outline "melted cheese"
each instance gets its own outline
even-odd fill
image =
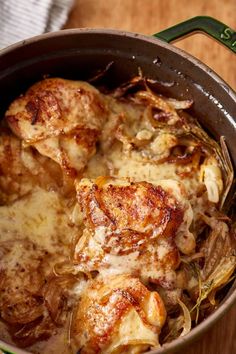
[[[37,304],[34,303],[34,294],[39,294],[47,278],[51,273],[53,268],[56,263],[65,262],[69,256],[71,238],[77,234],[77,230],[70,220],[71,208],[67,206],[68,200],[64,199],[57,192],[51,191],[46,191],[36,186],[34,191],[19,199],[12,204],[0,207],[0,233],[1,237],[0,244],[0,268],[2,272],[0,286],[0,312],[2,317],[8,315],[4,309],[5,304],[9,304],[14,310],[15,303],[19,304],[15,311],[25,308],[26,313],[28,310],[26,305],[31,306],[31,311],[37,311]],[[57,336],[52,339],[53,352],[46,342],[40,342],[35,344],[31,350],[35,353],[45,353],[58,352],[58,345],[62,351],[61,343],[67,336],[68,332],[63,330],[61,335],[57,335],[57,328],[53,325],[49,325],[56,328],[52,331]],[[64,346],[65,353],[70,351],[66,342]],[[9,316],[14,316],[14,311],[11,311]],[[44,317],[48,316],[47,310]]]
[[[1,242],[7,241],[10,239],[28,239],[34,243],[45,249],[49,252],[55,252],[55,250],[59,250],[64,253],[69,244],[70,240],[73,235],[73,227],[65,211],[66,208],[63,202],[57,193],[53,191],[49,192],[37,187],[34,192],[21,199],[17,200],[14,204],[0,207],[0,228]]]
[[[99,225],[92,230],[85,225],[89,215],[84,215],[81,207],[57,192],[40,188],[35,181],[44,177],[44,169],[35,162],[32,149],[22,149],[20,140],[12,136],[8,145],[12,147],[10,156],[4,155],[4,143],[0,148],[3,157],[0,162],[7,172],[1,177],[0,203],[8,201],[10,205],[0,206],[0,245],[9,245],[0,261],[0,267],[9,279],[8,289],[10,296],[23,284],[28,292],[29,285],[24,283],[24,274],[19,276],[19,266],[37,275],[43,267],[41,263],[49,254],[53,261],[46,264],[47,274],[51,272],[52,264],[68,258],[71,242],[76,239],[75,254],[80,254],[80,261],[73,269],[75,273],[99,271],[100,275],[90,283],[83,279],[70,290],[71,296],[82,300],[78,305],[78,321],[75,325],[77,340],[82,346],[86,344],[92,331],[96,340],[104,332],[110,340],[104,344],[99,342],[98,346],[87,353],[99,352],[102,347],[102,354],[138,354],[152,347],[159,347],[158,334],[165,321],[165,309],[157,292],[146,295],[148,291],[140,281],[146,284],[155,279],[168,304],[176,304],[181,295],[181,289],[176,289],[176,269],[179,263],[179,251],[190,255],[195,249],[199,215],[208,208],[208,201],[218,203],[223,189],[222,177],[218,162],[213,158],[206,158],[202,166],[193,169],[194,162],[181,164],[166,161],[173,149],[181,144],[181,128],[174,124],[181,120],[174,108],[158,96],[151,106],[143,104],[142,98],[150,98],[150,92],[142,92],[138,104],[113,98],[102,94],[88,83],[59,79],[47,79],[36,84],[12,103],[6,114],[6,118],[13,132],[23,140],[23,145],[34,146],[47,162],[45,170],[49,169],[52,161],[56,162],[50,171],[55,179],[55,166],[65,171],[64,182],[73,185],[75,175],[92,179],[101,176],[114,176],[112,185],[123,187],[143,181],[159,186],[169,194],[168,208],[183,210],[183,219],[172,239],[158,238],[162,230],[153,220],[142,226],[142,216],[156,214],[154,219],[159,217],[158,205],[151,212],[141,197],[142,214],[137,225],[131,223],[122,229],[122,224],[135,201],[131,202],[123,216],[117,206],[112,210],[115,200],[111,199],[108,214],[114,209],[121,221],[111,238],[111,229],[105,224]],[[34,353],[68,353],[67,328],[63,328],[47,342],[39,342],[31,348]],[[127,233],[128,226],[134,226],[132,231],[143,233],[151,232],[156,242],[152,241],[139,252],[145,242],[144,238],[134,242],[134,248],[131,252]],[[173,116],[165,126],[152,124],[150,118],[153,107],[169,112]],[[132,283],[133,291],[139,289],[140,293],[136,300],[141,310],[127,303],[129,297],[120,299]],[[125,302],[128,307],[119,319],[115,317]],[[8,158],[20,156],[9,171]],[[90,215],[98,207],[99,203],[96,199],[91,202]],[[10,341],[9,336],[4,331],[0,322],[1,338]],[[28,179],[25,168],[34,176],[33,183]],[[196,281],[193,277],[189,282],[189,288],[195,286]],[[47,186],[55,186],[48,177]],[[128,238],[127,244],[117,237]],[[104,216],[101,208],[97,218]],[[10,185],[13,195],[8,197]],[[139,315],[144,310],[145,320]],[[109,306],[103,305],[109,297]],[[70,175],[71,180],[65,178],[65,174]],[[165,285],[170,290],[165,292]],[[132,278],[130,274],[141,279]],[[152,231],[152,221],[155,226]]]
[[[181,166],[177,168],[175,164],[171,164],[166,162],[159,165],[146,160],[137,159],[135,152],[125,155],[119,147],[116,147],[108,153],[107,158],[110,169],[111,176],[112,175],[119,178],[122,177],[128,177],[132,178],[136,181],[146,181],[152,183],[160,180],[164,180],[169,179],[177,181],[184,183],[186,190],[191,197],[200,185],[198,172],[191,177],[183,179],[180,174],[182,169]]]
[[[104,276],[110,275],[127,274],[138,275],[145,284],[150,280],[155,282],[164,281],[169,284],[175,284],[175,269],[178,265],[178,250],[173,240],[178,237],[178,245],[180,250],[189,254],[195,249],[195,240],[189,229],[193,219],[192,209],[186,197],[184,186],[179,182],[171,180],[157,181],[153,184],[132,183],[127,179],[107,179],[103,180],[102,187],[98,187],[101,180],[95,181],[84,179],[76,184],[81,207],[77,210],[80,215],[81,211],[83,216],[77,218],[86,220],[84,231],[75,248],[74,261],[78,270],[86,272],[97,271]],[[166,207],[175,210],[183,210],[183,220],[178,227],[173,224],[171,240],[168,236],[162,236],[163,230],[163,224],[160,210],[164,211]],[[167,200],[162,203],[158,196],[158,188],[166,193]],[[141,232],[143,237],[133,240],[132,232]],[[150,208],[154,201],[160,200],[160,205],[156,204],[152,212]],[[108,219],[105,218],[104,210],[108,210],[106,206],[110,206]],[[119,204],[113,204],[115,196],[121,198]],[[100,209],[96,201],[97,196],[104,209]],[[106,223],[109,218],[114,222],[110,225]],[[136,220],[132,220],[132,211],[134,213]],[[194,239],[192,243],[188,243],[190,238]],[[147,216],[148,223],[144,224]],[[154,191],[154,200],[151,194]],[[94,189],[97,194],[93,196]],[[89,223],[90,217],[93,222]],[[153,217],[149,218],[151,212]],[[145,202],[149,199],[150,203]]]

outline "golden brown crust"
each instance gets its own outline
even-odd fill
[[[149,303],[151,293],[139,280],[128,275],[112,276],[105,280],[101,279],[97,279],[91,282],[82,297],[75,312],[74,317],[72,331],[72,335],[77,345],[83,354],[88,353],[92,354],[101,352],[112,345],[118,335],[119,328],[121,325],[122,321],[128,321],[127,315],[131,310],[135,310],[144,326],[151,332],[156,333],[156,338],[165,321],[166,315],[165,308],[161,299],[158,294],[153,292],[155,299],[154,303]],[[155,325],[148,315],[148,311],[153,313],[153,319],[155,316]],[[127,338],[127,350],[129,345]],[[107,350],[108,354],[112,351]]]
[[[176,231],[181,223],[183,218],[183,214],[181,209],[173,196],[164,191],[160,186],[155,186],[151,183],[143,182],[136,183],[132,182],[124,186],[108,182],[104,187],[100,186],[100,179],[96,179],[91,186],[78,185],[77,192],[77,197],[86,218],[86,223],[88,227],[93,228],[100,226],[108,227],[112,230],[122,230],[126,231],[133,230],[134,236],[141,232],[140,239],[143,239],[145,235],[152,238],[161,236],[165,237],[174,236]],[[154,235],[153,230],[158,228],[158,234]],[[134,244],[137,242],[134,239]]]
[[[88,84],[83,82],[66,80],[57,78],[46,79],[33,85],[26,93],[15,100],[10,106],[6,114],[7,121],[13,132],[26,143],[34,147],[42,154],[49,157],[61,165],[67,174],[73,177],[85,167],[89,158],[95,151],[95,145],[101,130],[102,125],[106,119],[107,115],[107,110],[105,101],[102,96],[95,88]]]
[[[26,93],[15,100],[10,106],[6,114],[6,118],[13,131],[21,138],[27,141],[36,141],[46,137],[54,136],[63,132],[65,133],[78,126],[93,129],[99,129],[104,120],[106,112],[106,107],[101,95],[94,87],[84,82],[66,80],[58,78],[50,78],[39,82],[32,86]],[[27,128],[23,127],[24,122]],[[47,126],[47,131],[44,130]]]
[[[85,230],[75,249],[74,261],[81,270],[87,271],[112,269],[119,273],[126,272],[141,276],[144,281],[150,280],[171,286],[172,280],[168,280],[169,272],[173,271],[179,265],[179,252],[174,240],[177,232],[183,220],[183,209],[172,195],[159,186],[144,182],[130,182],[126,179],[105,179],[99,178],[94,181],[84,180],[76,184],[78,201],[82,211],[85,224]]]

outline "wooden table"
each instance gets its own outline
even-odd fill
[[[119,0],[75,0],[75,4],[65,28],[87,27],[119,29],[146,34],[150,34],[155,33],[184,20],[199,15],[206,15],[214,17],[220,20],[232,28],[236,28],[236,0],[226,0],[222,1],[214,0]],[[214,70],[236,91],[236,56],[225,48],[209,38],[198,34],[183,40],[176,45],[190,53],[201,60]],[[236,354],[236,304],[224,318],[209,331],[197,342],[181,352],[181,354]]]

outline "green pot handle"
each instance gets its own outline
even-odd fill
[[[12,353],[1,348],[0,349],[0,354],[15,354],[13,353]]]
[[[236,32],[232,29],[221,22],[211,17],[205,16],[197,16],[169,28],[158,33],[154,34],[154,36],[168,43],[189,35],[194,32],[202,32],[205,34],[209,35],[228,48],[236,54]]]

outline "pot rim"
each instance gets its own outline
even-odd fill
[[[54,32],[47,33],[32,37],[28,39],[18,42],[0,50],[0,58],[15,50],[37,42],[40,42],[46,39],[58,37],[66,37],[71,35],[90,34],[112,35],[123,36],[151,43],[165,48],[179,55],[204,71],[208,75],[212,77],[216,83],[222,87],[236,104],[236,92],[217,74],[205,64],[198,59],[183,50],[176,47],[155,37],[131,32],[113,29],[108,29],[100,28],[102,29],[86,28],[77,28],[75,29],[66,29]],[[184,337],[180,337],[169,343],[165,344],[162,347],[146,352],[152,354],[166,354],[178,350],[197,339],[202,333],[207,331],[210,327],[228,311],[236,301],[236,280],[231,289],[235,286],[231,294],[226,295],[226,297],[216,310],[202,322],[194,328]],[[0,340],[0,349],[10,350],[14,350],[16,354],[23,354],[30,353]]]
[[[145,35],[138,33],[127,31],[114,29],[98,28],[74,28],[72,29],[63,29],[58,31],[50,32],[38,35],[18,42],[8,46],[6,48],[0,49],[0,57],[13,51],[17,49],[36,42],[55,37],[64,37],[72,35],[89,34],[114,35],[129,37],[131,38],[149,42],[153,44],[157,44],[179,55],[193,63],[194,65],[199,67],[214,79],[219,85],[223,87],[226,92],[233,98],[236,100],[236,91],[231,87],[213,70],[204,63],[192,55],[181,49],[177,47],[158,38],[151,35]]]

